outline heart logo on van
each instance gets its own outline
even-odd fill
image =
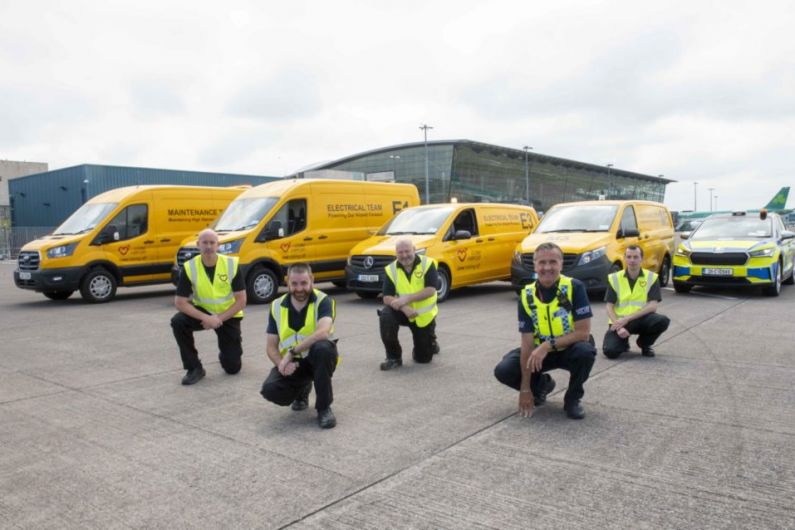
[[[283,253],[287,253],[289,251],[291,244],[290,242],[286,242],[288,243],[284,243],[280,244],[280,249],[281,249]]]
[[[466,260],[467,254],[467,250],[469,249],[463,248],[457,250],[457,255],[458,259],[462,262]]]
[[[121,247],[118,248],[119,253],[123,256],[127,254],[129,250],[129,245]]]

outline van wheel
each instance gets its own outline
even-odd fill
[[[611,265],[611,266],[609,270],[608,275],[611,274],[621,271],[623,268],[622,264],[620,262],[616,262]]]
[[[271,269],[264,267],[257,267],[248,275],[247,282],[247,299],[254,304],[262,304],[270,302],[277,296],[279,283],[275,274]]]
[[[46,297],[52,300],[66,300],[72,295],[74,291],[46,291],[42,293]]]
[[[795,284],[795,258],[793,258],[793,267],[791,270],[790,274],[787,278],[782,281],[782,284],[788,285],[792,285]]]
[[[444,267],[440,266],[437,271],[439,280],[437,290],[437,303],[442,303],[448,298],[450,291],[451,279],[449,271]]]
[[[373,299],[377,297],[379,293],[380,292],[374,291],[364,291],[358,290],[354,292],[357,296],[363,299]]]
[[[103,268],[94,268],[86,275],[81,282],[80,291],[83,299],[90,303],[103,303],[108,302],[114,298],[117,287],[117,281],[113,274]]]
[[[776,268],[776,276],[773,284],[768,287],[764,288],[763,293],[768,296],[774,297],[779,296],[781,291],[782,279],[782,265],[779,261]]]
[[[677,293],[688,293],[691,291],[692,287],[691,285],[686,284],[674,281],[673,283],[674,289]]]
[[[668,283],[671,270],[671,266],[670,258],[666,255],[661,266],[659,273],[659,283],[660,287],[665,287]]]

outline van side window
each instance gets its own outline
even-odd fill
[[[138,204],[128,206],[120,212],[109,222],[107,226],[113,226],[119,234],[119,241],[135,238],[147,232],[148,228],[148,208],[146,204]]]
[[[628,206],[624,211],[622,215],[620,227],[621,231],[625,232],[629,230],[638,230],[638,227],[633,206]]]
[[[271,223],[275,221],[279,222],[281,227],[284,228],[284,235],[288,236],[304,230],[307,224],[306,210],[306,199],[296,199],[290,201],[281,208],[272,218]]]
[[[454,221],[451,226],[450,237],[458,230],[467,230],[473,237],[478,235],[477,224],[474,210],[468,209],[461,212]]]

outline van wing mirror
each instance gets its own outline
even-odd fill
[[[639,230],[635,229],[631,229],[625,230],[619,229],[617,236],[619,238],[635,237],[639,237],[640,233]]]
[[[255,241],[258,242],[264,242],[268,240],[272,240],[282,238],[285,234],[284,229],[280,221],[274,220],[266,224],[261,233],[257,237]]]
[[[456,230],[453,236],[454,241],[455,240],[463,240],[470,239],[472,236],[470,232],[466,230]]]
[[[795,238],[795,232],[787,230],[781,231],[781,235],[782,239],[791,239]]]
[[[688,239],[691,235],[691,232],[689,231],[684,231],[679,234],[680,238],[680,239],[684,240]]]
[[[101,245],[115,241],[120,241],[120,235],[115,225],[106,225],[102,230],[96,237],[92,243],[96,245]]]

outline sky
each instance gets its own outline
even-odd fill
[[[205,1],[26,1],[0,0],[0,159],[47,162],[52,169],[87,163],[281,176],[314,164],[377,148],[422,140],[421,124],[430,124],[429,140],[466,139],[509,147],[533,146],[533,152],[670,178],[665,201],[673,210],[710,208],[710,192],[715,209],[759,208],[782,186],[795,185],[795,1],[581,1],[525,2],[450,0],[397,2],[337,0],[333,2]],[[787,205],[795,207],[795,189]]]

